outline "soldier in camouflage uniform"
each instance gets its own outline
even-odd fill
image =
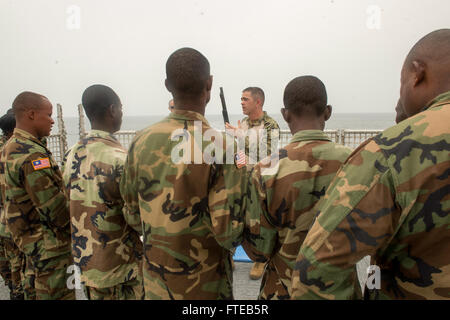
[[[222,138],[221,132],[213,131],[204,116],[205,106],[209,102],[212,80],[208,60],[199,52],[190,48],[183,48],[174,52],[169,58],[166,65],[166,86],[174,98],[175,109],[168,117],[138,133],[130,147],[120,187],[121,194],[125,201],[126,214],[129,223],[137,230],[142,230],[144,241],[144,257],[143,268],[145,299],[232,299],[231,249],[237,246],[242,239],[244,209],[243,196],[245,189],[245,166],[238,169],[233,163],[227,164],[217,153],[214,161],[208,161],[201,157],[202,151],[212,144],[194,140],[194,127],[200,135],[207,130]],[[173,156],[182,141],[187,148],[183,151],[184,161]],[[217,143],[217,150],[225,149],[222,144]],[[224,159],[227,153],[223,151]]]
[[[5,211],[7,225],[15,243],[26,256],[34,269],[34,282],[36,293],[36,299],[74,299],[74,292],[66,287],[67,274],[66,270],[72,261],[70,253],[70,240],[69,209],[63,190],[62,174],[42,139],[50,134],[51,128],[54,122],[51,117],[52,111],[52,106],[48,99],[38,94],[27,92],[23,92],[17,96],[13,103],[13,108],[16,119],[16,126],[13,135],[3,148],[2,159],[4,163],[6,192]]]
[[[93,85],[84,91],[82,101],[86,113],[91,123],[91,132],[74,146],[67,155],[63,175],[67,193],[70,200],[70,209],[72,236],[72,251],[75,265],[79,267],[81,272],[81,280],[85,285],[87,297],[92,300],[118,300],[143,299],[143,289],[140,264],[142,255],[142,243],[137,232],[128,226],[123,216],[123,202],[119,190],[119,182],[123,171],[123,167],[126,157],[126,151],[112,134],[120,129],[122,118],[122,105],[118,96],[111,88],[101,85]]]
[[[0,161],[0,210],[0,254],[3,254],[1,261],[2,276],[5,280],[5,284],[10,288],[10,300],[24,300],[24,291],[23,282],[25,281],[23,269],[25,266],[25,257],[24,255],[15,244],[7,227],[6,221],[6,217],[4,213],[5,186],[4,171],[4,164]],[[15,117],[12,109],[9,109],[5,115],[0,120],[0,126],[3,132],[3,136],[1,137],[0,154],[4,144],[7,142],[12,135],[15,127]],[[32,298],[29,292],[35,289],[27,291],[27,298],[31,300]]]
[[[279,134],[279,125],[274,119],[267,115],[266,111],[262,111],[265,99],[264,91],[258,87],[248,87],[242,91],[241,104],[244,114],[248,116],[241,121],[237,121],[239,126],[235,127],[226,122],[226,129],[233,130],[235,135],[239,138],[245,137],[245,150],[248,173],[256,163],[272,153],[272,140],[278,142]],[[256,280],[262,277],[265,267],[265,263],[255,262],[250,272],[250,278]],[[261,152],[263,155],[260,159],[260,146],[267,148]],[[252,149],[250,142],[256,143],[256,148]],[[265,134],[260,135],[259,130],[265,130]],[[253,133],[257,139],[251,138]],[[277,145],[274,145],[274,150],[277,150]]]
[[[9,235],[5,229],[5,225],[1,223],[1,218],[3,215],[3,198],[2,194],[4,191],[4,186],[1,182],[2,177],[4,172],[2,163],[0,163],[0,188],[2,189],[0,193],[0,260],[0,274],[4,281],[6,286],[10,289],[10,293],[11,299],[13,296],[13,287],[11,270],[11,266],[10,262],[6,253],[6,241],[11,240]],[[13,130],[15,126],[15,122],[14,115],[8,113],[0,118],[0,127],[2,130],[3,134],[0,138],[0,152],[3,147],[12,134]],[[11,127],[11,122],[14,124]]]
[[[326,122],[331,116],[331,106],[327,106],[327,96],[325,87],[320,80],[312,76],[304,76],[293,79],[287,86],[284,93],[284,106],[281,113],[289,126],[293,136],[289,144],[280,150],[278,154],[279,162],[268,163],[260,162],[253,168],[250,176],[243,247],[253,261],[268,262],[261,285],[260,299],[290,299],[291,278],[297,254],[311,224],[315,213],[312,209],[326,189],[340,167],[351,152],[350,148],[334,143],[323,131]]]
[[[364,143],[352,153],[329,187],[324,198],[317,207],[320,211],[299,252],[293,276],[293,297],[300,299],[349,299],[357,296],[354,289],[356,279],[354,264],[364,256],[371,255],[373,264],[379,267],[381,272],[370,275],[364,294],[366,298],[377,299],[450,299],[450,76],[450,28],[429,33],[413,47],[406,59],[401,74],[401,102],[408,118]],[[381,285],[377,289],[377,276]]]

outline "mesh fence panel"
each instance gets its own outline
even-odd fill
[[[58,134],[56,135],[52,135],[47,138],[47,146],[48,148],[51,152],[53,157],[58,164],[59,165],[61,165],[64,155],[64,150],[63,143],[61,137],[62,136]]]
[[[362,143],[368,139],[378,134],[383,131],[381,130],[343,130],[342,140],[340,143],[353,149],[357,147]]]

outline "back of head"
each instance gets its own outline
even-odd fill
[[[446,92],[450,90],[450,29],[441,29],[432,32],[426,35],[422,38],[413,46],[405,60],[402,70],[401,83],[401,102],[407,115],[411,116],[419,112],[425,107],[427,103],[438,95]]]
[[[181,48],[172,53],[169,57],[166,63],[166,74],[167,78],[166,83],[172,93],[177,95],[186,96],[196,96],[202,93],[205,88],[210,77],[210,66],[208,60],[197,50],[190,48]]]
[[[116,93],[109,87],[104,85],[97,84],[89,87],[85,90],[82,96],[82,104],[87,116],[91,122],[94,121],[102,121],[108,109],[112,105],[116,105],[120,103],[120,99]]]
[[[250,92],[254,100],[259,99],[261,102],[261,106],[263,106],[265,101],[265,96],[264,92],[261,88],[257,87],[247,87],[249,88],[245,88],[242,92]]]
[[[13,102],[12,107],[12,112],[16,115],[16,119],[20,119],[23,113],[28,110],[33,109],[38,109],[42,104],[42,100],[49,100],[45,96],[32,92],[26,91],[21,93],[17,96]]]
[[[16,122],[14,113],[11,107],[7,112],[7,113],[0,118],[0,128],[5,136],[10,136],[14,130],[15,126],[16,126]]]
[[[321,80],[313,76],[300,76],[290,81],[286,87],[284,93],[283,100],[285,108],[297,116],[307,115],[305,114],[319,116],[325,111],[327,104],[327,96],[326,89]]]

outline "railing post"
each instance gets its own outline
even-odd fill
[[[84,138],[87,135],[85,127],[84,114],[83,108],[81,104],[78,105],[79,121],[79,134],[80,140]]]
[[[57,111],[58,129],[58,133],[60,141],[61,151],[61,159],[63,159],[65,154],[67,150],[67,131],[66,133],[63,117],[62,107],[61,104],[57,104]]]
[[[345,145],[345,129],[338,129],[339,133],[340,140],[339,143],[343,145]]]

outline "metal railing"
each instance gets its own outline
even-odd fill
[[[58,164],[61,165],[64,157],[64,155],[67,150],[67,135],[63,119],[62,106],[59,104],[57,104],[57,117],[58,133],[54,134],[47,137],[47,147],[51,152],[53,157]]]
[[[384,130],[355,130],[339,129],[337,130],[326,130],[324,131],[330,138],[333,142],[341,144],[349,147],[354,149],[361,144],[361,143],[383,131]],[[120,141],[123,146],[128,149],[135,135],[135,131],[120,131],[115,134],[116,138]],[[280,130],[279,148],[281,148],[289,144],[290,140],[292,136],[289,130]]]
[[[363,142],[383,131],[384,130],[360,130],[338,129],[336,130],[325,130],[324,132],[329,136],[332,141],[349,147],[354,149]],[[127,150],[130,145],[137,131],[118,131],[115,136]],[[78,106],[79,116],[79,132],[80,138],[85,136],[87,134],[84,122],[84,112],[81,104]],[[281,148],[287,145],[290,141],[292,135],[289,130],[280,130],[279,148]]]

